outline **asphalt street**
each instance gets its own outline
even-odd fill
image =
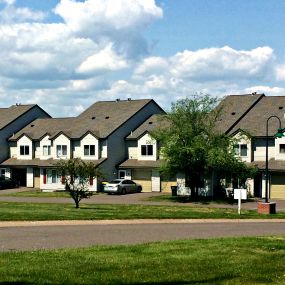
[[[47,249],[68,248],[83,247],[95,245],[127,245],[161,241],[185,239],[227,237],[258,236],[285,235],[285,220],[275,221],[210,221],[208,222],[204,220],[199,223],[199,221],[187,221],[181,222],[177,221],[173,222],[159,221],[154,222],[148,221],[136,222],[129,221],[117,223],[99,222],[83,222],[76,224],[56,224],[51,223],[47,225],[35,222],[31,225],[28,223],[20,225],[15,225],[11,224],[8,226],[2,225],[0,228],[0,251],[13,251],[26,250]]]

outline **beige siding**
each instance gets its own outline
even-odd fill
[[[151,170],[148,170],[140,169],[138,170],[133,170],[132,173],[132,179],[136,182],[142,185],[142,191],[145,192],[151,192],[152,190],[151,174]]]
[[[272,199],[276,198],[285,199],[285,174],[273,174],[271,177],[271,193],[270,198]]]
[[[34,188],[40,188],[40,169],[34,169]]]
[[[177,182],[175,178],[175,181],[174,179],[170,181],[161,181],[161,192],[163,192],[170,193],[171,191],[171,186],[177,186]]]

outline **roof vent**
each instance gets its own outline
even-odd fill
[[[29,125],[32,127],[34,127],[34,124]]]
[[[121,100],[118,98],[115,100],[118,102]]]
[[[90,119],[94,120],[96,117],[94,116]]]
[[[131,101],[131,98],[127,98],[128,101]]]
[[[252,92],[252,95],[256,95],[258,93],[256,92]]]
[[[107,116],[106,115],[105,119],[109,119],[111,117]]]
[[[152,122],[151,120],[149,123],[150,125],[154,123]]]
[[[283,106],[279,106],[279,110],[282,110],[283,108]]]
[[[235,115],[236,113],[237,112],[232,112],[231,115]]]

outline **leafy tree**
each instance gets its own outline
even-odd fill
[[[220,175],[232,175],[240,177],[250,177],[254,174],[254,169],[246,165],[237,158],[234,153],[233,147],[235,143],[233,138],[215,130],[215,126],[222,112],[222,108],[217,108],[218,100],[208,95],[197,95],[190,98],[180,100],[173,104],[170,112],[162,117],[161,122],[161,127],[151,134],[159,141],[161,148],[161,154],[165,162],[161,170],[170,176],[180,172],[185,173],[186,185],[190,187],[191,191],[191,195],[193,198],[197,197],[198,189],[203,186],[205,180],[214,171]]]
[[[88,186],[90,182],[96,177],[100,177],[101,173],[93,162],[86,162],[79,158],[75,158],[67,160],[60,160],[56,165],[57,169],[62,176],[64,180],[65,186],[65,190],[68,191],[71,197],[74,201],[77,209],[79,208],[79,204],[82,199],[86,198],[90,198],[93,194],[93,193],[89,191]]]

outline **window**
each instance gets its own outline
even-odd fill
[[[60,183],[61,181],[61,177],[60,177],[55,169],[47,169],[47,184],[49,184]]]
[[[84,156],[95,156],[95,145],[84,145]]]
[[[240,156],[247,156],[247,145],[245,144],[241,144],[240,147]]]
[[[0,169],[0,177],[5,177],[5,169]]]
[[[238,145],[234,145],[234,154],[236,155],[243,156],[241,157],[247,156],[247,144],[236,144]]]
[[[20,155],[29,155],[29,146],[27,145],[21,145],[20,148]]]
[[[279,150],[280,153],[285,153],[285,144],[280,144],[279,147],[280,147]]]
[[[144,156],[149,156],[153,155],[153,145],[141,145],[141,155]]]
[[[43,148],[43,156],[49,156],[51,153],[51,146],[47,145],[44,145]]]
[[[57,145],[56,151],[57,155],[57,157],[67,156],[67,145]]]

